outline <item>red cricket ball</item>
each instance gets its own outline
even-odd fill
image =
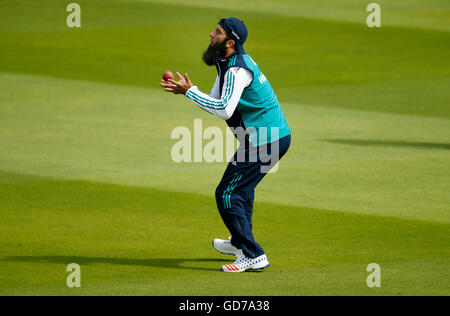
[[[172,72],[168,71],[166,71],[165,73],[164,71],[163,77],[162,77],[164,81],[166,81],[170,79],[173,79],[174,78]]]

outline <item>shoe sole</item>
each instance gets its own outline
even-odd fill
[[[246,270],[240,271],[233,271],[223,270],[223,268],[221,268],[221,271],[224,272],[236,273],[249,272],[260,272],[271,265],[270,264],[269,262],[266,266],[260,268],[252,269],[250,268]]]
[[[270,265],[270,264],[269,262],[266,266],[260,268],[254,269],[250,269],[245,271],[260,271],[264,269],[269,267]]]

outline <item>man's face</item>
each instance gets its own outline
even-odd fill
[[[217,43],[223,43],[227,36],[226,32],[221,25],[218,24],[213,32],[210,33],[210,45],[213,45]]]
[[[209,66],[214,65],[216,60],[220,58],[225,57],[227,50],[227,35],[225,31],[221,25],[217,25],[216,29],[210,33],[210,42],[207,49],[203,54],[202,58],[205,63]]]

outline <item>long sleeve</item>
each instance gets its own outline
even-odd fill
[[[244,68],[232,67],[226,72],[224,79],[224,83],[221,96],[218,95],[219,87],[218,78],[212,90],[210,96],[200,91],[197,86],[192,87],[186,92],[186,96],[201,108],[225,120],[229,119],[233,114],[241,97],[243,91],[253,80],[251,72]]]
[[[220,99],[220,77],[218,76],[217,75],[216,80],[209,96],[215,99]]]

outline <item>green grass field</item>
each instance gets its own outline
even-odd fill
[[[192,1],[112,0],[78,0],[82,10],[82,28],[72,30],[66,26],[68,0],[4,0],[0,2],[0,295],[450,295],[450,3],[446,0],[377,1],[382,7],[382,28],[373,29],[366,27],[366,5],[372,1],[290,0],[228,1],[224,4],[198,0]],[[224,122],[203,112],[185,98],[164,93],[158,84],[164,70],[185,72],[205,92],[213,86],[215,69],[204,66],[201,57],[219,17],[237,16],[245,21],[250,31],[245,48],[262,69],[276,91],[293,133],[292,144],[277,173],[268,175],[257,188],[253,232],[267,254],[272,266],[261,273],[221,274],[220,265],[232,262],[234,258],[218,254],[211,246],[212,239],[229,235],[216,209],[213,193],[227,163],[174,163],[171,159],[171,131],[178,126],[193,128],[194,118],[202,118],[204,126],[226,127]],[[66,287],[66,266],[73,262],[81,266],[82,288]],[[381,266],[381,288],[367,288],[367,265],[374,262]]]

